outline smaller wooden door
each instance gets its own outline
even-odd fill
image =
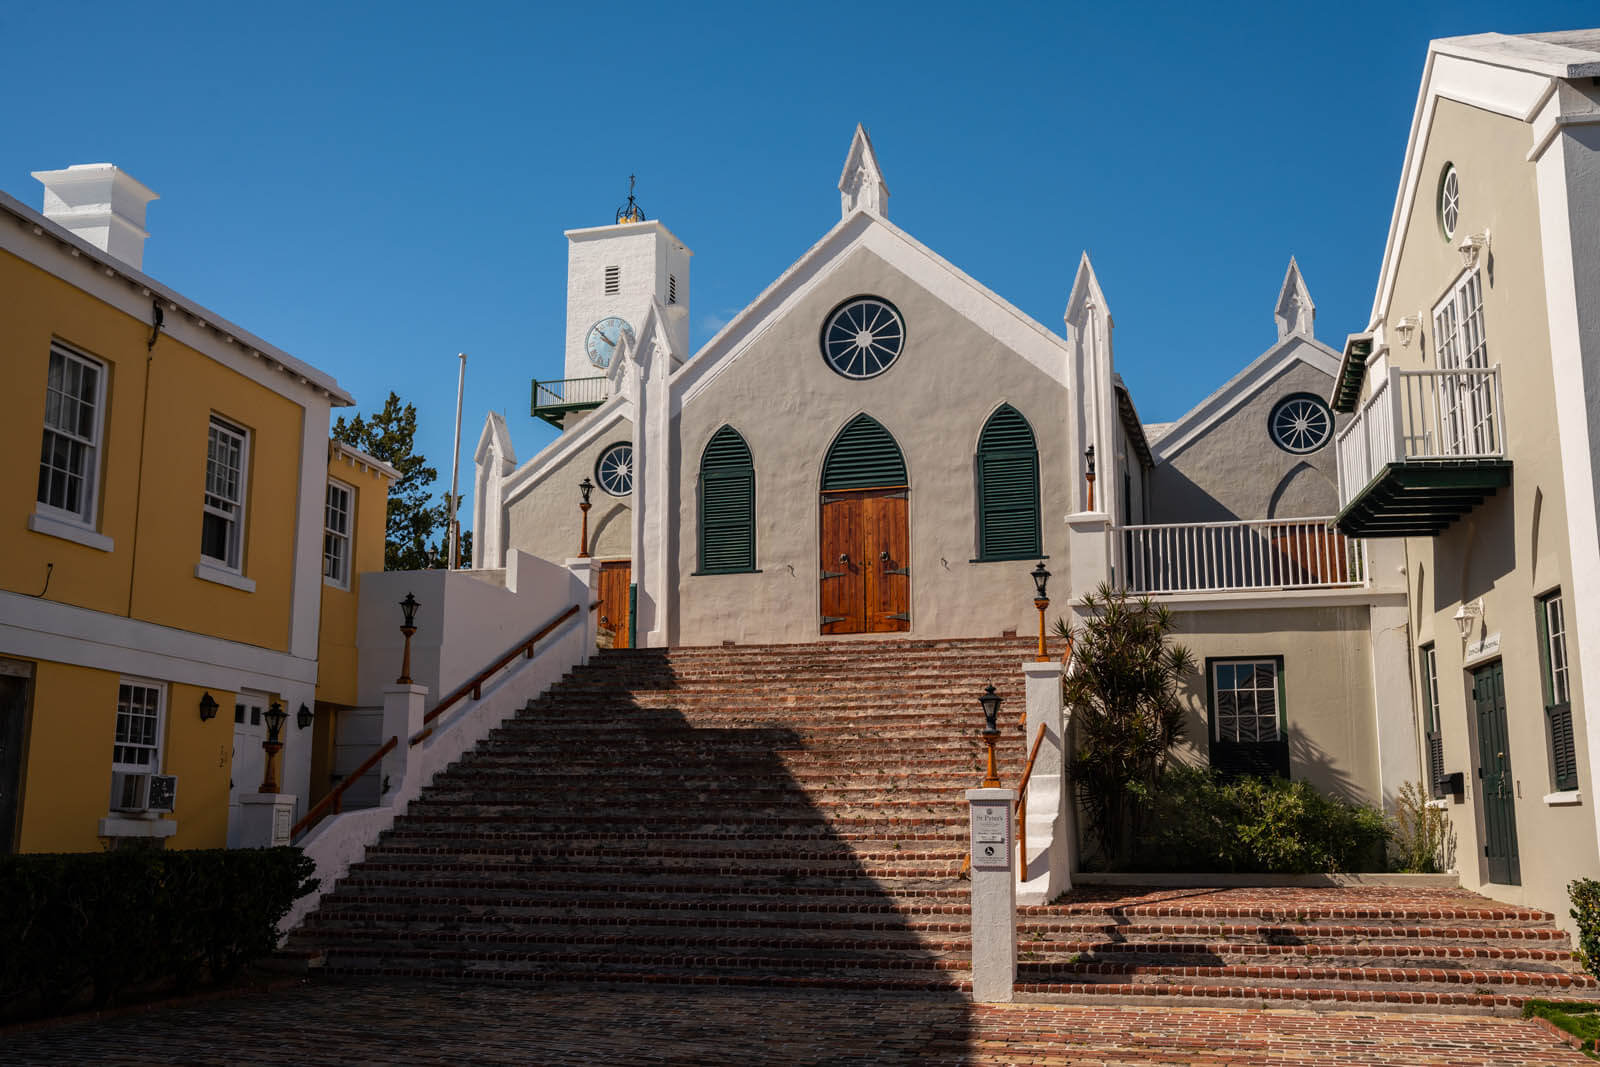
[[[1520,870],[1515,817],[1515,783],[1509,752],[1506,709],[1502,663],[1497,661],[1473,671],[1473,694],[1477,717],[1479,752],[1479,791],[1485,834],[1484,854],[1487,862],[1489,883],[1520,884]]]
[[[629,597],[631,581],[631,560],[605,562],[600,565],[599,586],[599,605],[600,625],[615,632],[613,648],[630,648],[630,622]]]

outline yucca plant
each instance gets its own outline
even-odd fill
[[[1150,796],[1184,733],[1185,711],[1177,693],[1182,678],[1195,669],[1190,650],[1169,640],[1176,627],[1171,611],[1147,597],[1134,598],[1105,584],[1083,598],[1084,625],[1073,628],[1058,618],[1055,632],[1072,642],[1072,663],[1063,683],[1065,705],[1069,710],[1076,742],[1070,765],[1076,792],[1101,857],[1113,867],[1127,856],[1131,839],[1138,833],[1144,798]]]

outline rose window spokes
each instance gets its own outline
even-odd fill
[[[899,312],[887,302],[876,298],[864,297],[849,301],[835,310],[824,327],[822,343],[823,353],[830,366],[839,373],[853,379],[871,378],[885,371],[901,353],[905,340],[905,327]]]
[[[596,466],[596,479],[602,490],[613,496],[625,496],[631,494],[633,479],[633,458],[631,444],[621,443],[610,447],[601,456]]]
[[[1332,416],[1328,408],[1314,397],[1293,397],[1279,404],[1271,416],[1270,429],[1274,441],[1286,451],[1297,454],[1305,454],[1323,447],[1331,436]]]

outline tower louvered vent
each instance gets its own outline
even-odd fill
[[[668,274],[668,285],[667,302],[669,305],[676,304],[677,300],[677,285],[675,275]]]
[[[604,276],[604,291],[606,295],[614,295],[620,292],[620,266],[613,265],[605,267]]]

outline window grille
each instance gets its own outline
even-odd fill
[[[213,416],[209,429],[202,534],[202,556],[231,570],[239,570],[241,535],[245,493],[245,467],[247,452],[247,432]]]
[[[119,685],[114,752],[114,771],[154,772],[160,769],[161,688],[154,684],[124,680]]]
[[[50,346],[43,436],[36,501],[86,523],[93,523],[101,423],[103,372],[100,364],[58,345]]]
[[[1280,740],[1280,721],[1278,665],[1274,660],[1217,661],[1213,666],[1215,737],[1221,741],[1243,743],[1275,742]]]
[[[324,577],[339,586],[349,587],[351,521],[353,493],[350,487],[331,480],[327,487],[325,511],[324,556]]]

